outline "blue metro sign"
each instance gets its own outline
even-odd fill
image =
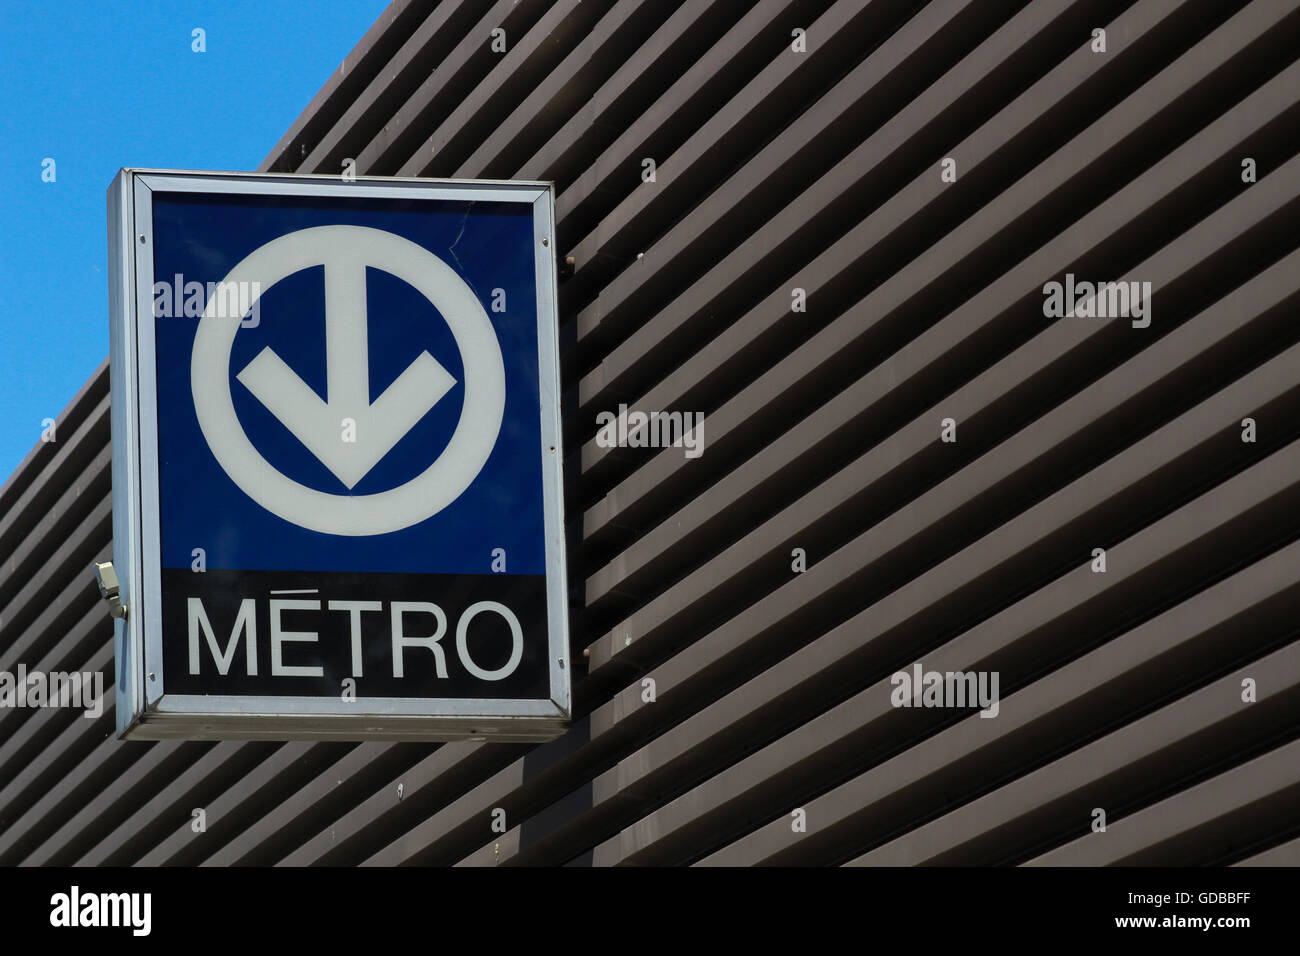
[[[119,732],[130,737],[533,739],[557,734],[569,714],[552,200],[550,185],[122,171],[110,192],[113,243],[114,555],[129,612],[119,627]]]

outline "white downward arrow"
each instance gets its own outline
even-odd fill
[[[236,376],[347,488],[352,489],[455,384],[455,380],[427,351],[423,351],[372,405],[370,401],[365,271],[365,264],[336,265],[325,263],[327,401],[322,401],[274,351],[266,347]],[[355,420],[355,441],[345,441],[344,419]]]

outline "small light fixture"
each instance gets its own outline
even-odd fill
[[[127,608],[120,600],[120,587],[112,561],[94,564],[94,571],[98,587],[102,598],[108,602],[111,616],[116,619],[125,619],[127,615]]]

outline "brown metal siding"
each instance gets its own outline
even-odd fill
[[[1300,283],[1300,0],[915,0],[398,2],[390,7],[267,158],[264,170],[387,174],[556,180],[558,251],[575,262],[561,289],[566,466],[577,719],[569,735],[546,745],[117,742],[110,709],[96,721],[64,710],[0,710],[0,864],[1300,864]],[[58,442],[38,445],[0,491],[0,669],[101,670],[112,686],[112,627],[87,570],[111,552],[108,380],[103,366],[58,419]],[[1153,283],[1152,322],[1044,318],[1042,285],[1065,275]],[[919,660],[929,670],[999,672],[1000,715],[891,706],[891,675]],[[637,409],[705,412],[704,455],[598,446],[595,416],[623,402]],[[808,53],[791,51],[792,29],[807,29]],[[207,832],[189,829],[193,807],[207,810]],[[1107,811],[1106,835],[1089,831],[1096,807]],[[1106,28],[1107,52],[1089,49],[1093,28]],[[944,418],[957,421],[957,442],[939,441]],[[1243,678],[1257,681],[1258,702],[1241,701]],[[1257,421],[1258,441],[1241,442],[1244,417]],[[1106,548],[1106,573],[1089,569],[1095,547]],[[1242,182],[1244,158],[1257,161],[1258,183]],[[490,50],[495,27],[506,30],[507,53]],[[940,179],[944,158],[957,160],[957,182]],[[506,810],[507,833],[491,830],[493,808]],[[807,312],[791,310],[793,288],[806,290]],[[791,571],[793,548],[807,552],[807,571]]]

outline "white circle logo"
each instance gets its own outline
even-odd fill
[[[250,442],[236,415],[229,385],[230,356],[243,317],[219,315],[217,296],[211,296],[198,326],[191,357],[191,385],[199,426],[213,454],[229,477],[258,504],[287,521],[317,532],[354,536],[389,533],[423,521],[449,505],[469,487],[488,459],[498,437],[504,413],[505,379],[502,355],[489,318],[474,293],[449,265],[416,243],[380,229],[342,225],[314,227],[284,235],[256,249],[231,270],[224,283],[245,283],[262,293],[282,279],[312,266],[324,265],[327,398],[324,402],[269,348],[265,348],[235,377],[350,489],[384,457],[455,384],[454,378],[425,350],[374,402],[370,402],[365,271],[368,266],[392,274],[418,290],[444,316],[460,352],[465,375],[463,408],[450,443],[425,471],[397,488],[369,495],[330,494],[299,484],[272,467]]]

